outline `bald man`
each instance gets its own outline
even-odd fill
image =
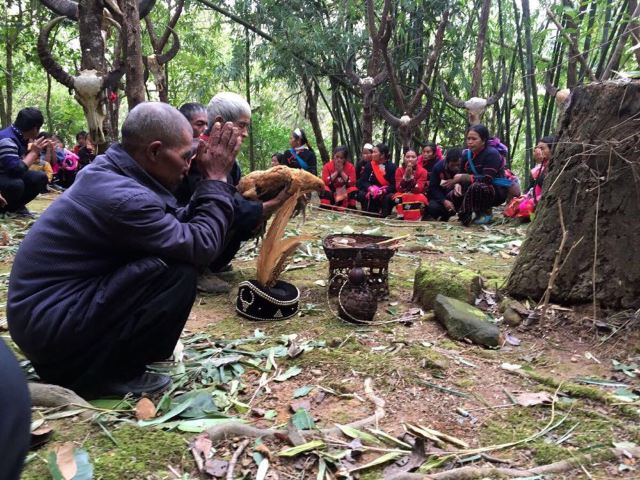
[[[203,178],[186,208],[178,208],[171,192],[184,178],[194,157],[191,125],[178,110],[164,103],[142,103],[130,112],[122,127],[122,143],[114,145],[81,172],[72,187],[49,207],[36,222],[20,246],[10,275],[7,315],[11,336],[30,360],[42,380],[71,388],[88,397],[152,394],[161,392],[170,385],[170,377],[146,372],[147,364],[170,357],[190,312],[196,293],[197,270],[211,264],[220,252],[233,217],[233,187],[226,182],[241,143],[240,131],[230,123],[215,125],[207,142],[201,142],[196,159]]]

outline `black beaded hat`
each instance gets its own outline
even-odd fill
[[[242,316],[248,319],[260,321],[277,320],[281,320],[289,318],[293,316],[298,312],[300,291],[292,284],[279,280],[270,288],[262,288],[257,281],[253,280],[240,282],[236,304],[236,311]]]

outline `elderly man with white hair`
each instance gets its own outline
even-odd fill
[[[234,221],[226,238],[225,245],[222,252],[209,267],[211,273],[201,276],[198,282],[198,288],[202,291],[208,293],[224,293],[230,290],[230,285],[215,274],[231,269],[230,263],[243,242],[253,237],[260,231],[263,224],[282,204],[289,196],[284,190],[279,195],[272,199],[264,202],[247,200],[238,193],[234,193]],[[232,122],[237,129],[242,140],[248,137],[251,118],[251,107],[244,98],[234,92],[222,92],[215,95],[210,101],[207,107],[207,113],[209,128],[217,122]],[[236,160],[226,182],[236,186],[240,180],[242,173],[239,165]],[[189,189],[194,190],[200,176],[197,171],[198,165],[192,166],[188,176]],[[184,192],[185,181],[181,186],[181,191]],[[203,137],[207,138],[208,131]]]
[[[170,377],[146,372],[148,363],[169,358],[190,312],[196,293],[197,271],[211,263],[221,252],[234,215],[233,198],[235,188],[226,182],[241,143],[240,131],[230,123],[215,125],[206,143],[200,142],[196,158],[202,178],[186,208],[178,208],[171,192],[187,173],[194,155],[191,126],[178,110],[163,103],[142,103],[131,110],[122,127],[122,142],[113,146],[80,173],[74,185],[49,207],[35,223],[20,246],[10,275],[7,315],[11,336],[30,360],[42,380],[71,388],[86,396],[156,394],[170,386]]]

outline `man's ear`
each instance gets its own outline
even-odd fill
[[[150,143],[145,150],[145,153],[147,153],[148,159],[153,162],[157,161],[157,157],[162,147],[162,142],[158,140],[157,140]]]

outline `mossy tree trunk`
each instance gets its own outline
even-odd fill
[[[512,295],[528,297],[539,300],[547,287],[562,235],[558,208],[560,203],[568,235],[564,250],[560,254],[560,269],[552,291],[552,300],[563,303],[590,303],[595,300],[602,308],[640,308],[640,258],[636,247],[640,241],[640,81],[597,83],[575,88],[570,105],[561,121],[558,140],[544,185],[543,199],[536,209],[537,214],[508,280],[507,289]]]

